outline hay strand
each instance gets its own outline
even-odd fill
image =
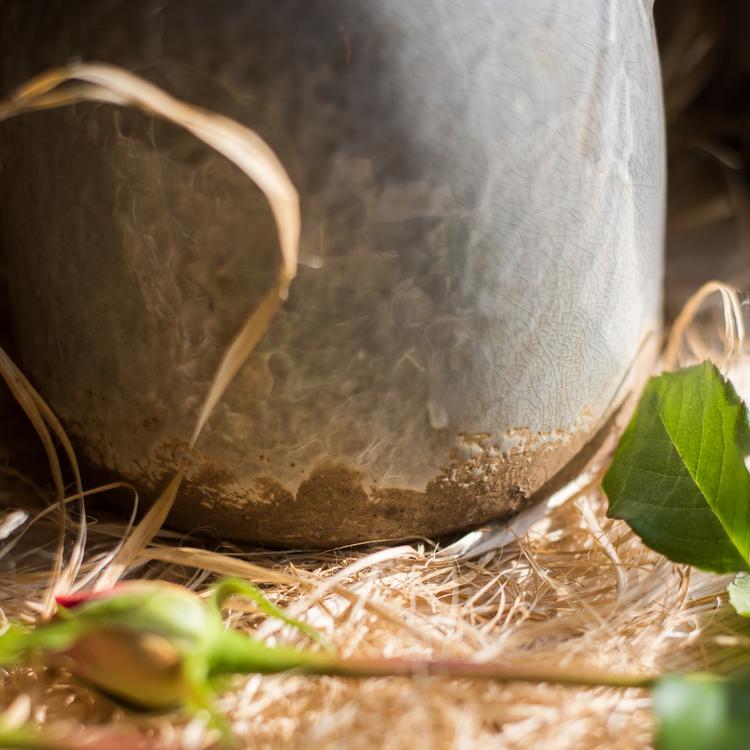
[[[115,66],[93,63],[52,69],[37,76],[19,88],[7,102],[0,103],[0,121],[25,112],[67,105],[80,101],[96,101],[133,106],[183,127],[235,164],[262,190],[268,201],[277,225],[281,262],[275,284],[248,318],[223,355],[198,415],[189,443],[190,448],[194,447],[210,415],[232,380],[260,341],[283,300],[296,273],[300,227],[299,200],[295,189],[285,170],[269,146],[254,132],[231,119],[178,100],[147,81]],[[110,588],[121,576],[140,550],[149,542],[163,525],[178,493],[184,474],[180,469],[156,499],[140,523],[132,532],[98,582],[97,588]],[[82,506],[78,537],[66,572],[56,571],[48,598],[49,609],[59,587],[70,587],[80,567],[86,533],[85,511]],[[54,448],[43,421],[36,417],[33,422],[49,456],[60,499],[64,495],[61,472]],[[78,494],[82,489],[75,455],[62,428],[52,414],[52,428],[66,450],[75,474]],[[26,381],[24,383],[38,409],[46,419],[52,412]],[[6,355],[0,362],[3,369],[18,378],[17,369]],[[84,82],[65,88],[58,88],[71,81]],[[32,405],[23,407],[28,415],[33,413]],[[61,523],[60,556],[64,530]]]

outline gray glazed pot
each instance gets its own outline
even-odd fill
[[[642,343],[659,328],[664,188],[664,144],[658,63],[649,5],[638,0],[436,3],[423,0],[321,0],[33,3],[5,0],[4,93],[36,72],[74,57],[120,64],[182,98],[238,119],[253,128],[274,148],[301,194],[303,230],[300,272],[283,309],[215,412],[191,459],[190,475],[170,520],[179,528],[209,527],[226,536],[278,545],[327,546],[371,539],[447,534],[514,513],[576,469],[576,458],[621,396],[621,384]],[[176,468],[217,362],[240,323],[272,283],[278,252],[272,217],[263,196],[231,164],[174,126],[113,106],[82,104],[1,124],[3,238],[20,363],[68,428],[94,473],[127,477],[149,498]]]

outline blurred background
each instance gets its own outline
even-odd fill
[[[747,40],[750,27],[750,4],[743,0],[707,1],[655,0],[655,18],[661,55],[668,137],[668,214],[666,244],[665,314],[667,323],[675,317],[690,294],[709,278],[725,281],[745,291],[750,289],[750,50]]]

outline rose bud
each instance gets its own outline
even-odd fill
[[[22,656],[38,654],[49,664],[64,667],[76,676],[114,698],[138,708],[161,710],[183,705],[210,710],[215,678],[231,672],[278,672],[318,661],[318,655],[294,649],[266,646],[243,634],[225,630],[221,614],[221,604],[227,596],[237,593],[252,599],[269,615],[279,618],[318,639],[318,634],[306,625],[288,617],[264,597],[258,589],[242,581],[229,579],[220,582],[206,600],[184,587],[160,581],[136,581],[123,583],[110,591],[59,597],[57,613],[52,621],[26,633],[14,627],[0,638],[0,663],[12,663]]]

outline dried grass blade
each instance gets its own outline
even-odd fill
[[[45,597],[44,614],[51,613],[63,566],[66,517],[64,498],[65,490],[61,464],[47,424],[40,410],[31,385],[6,352],[0,346],[0,375],[5,381],[15,399],[30,421],[40,440],[46,453],[59,503],[60,521],[57,544],[57,551],[49,585]]]
[[[135,558],[139,551],[149,543],[163,525],[172,506],[184,476],[183,471],[175,474],[140,522],[127,537],[109,566],[102,573],[95,587],[96,591],[106,590],[113,587],[122,576]]]
[[[178,100],[152,84],[120,68],[104,64],[79,64],[64,68],[52,69],[32,79],[19,89],[8,102],[0,104],[0,120],[31,110],[67,105],[79,101],[90,100],[135,106],[183,127],[234,163],[259,186],[267,198],[277,226],[282,261],[276,283],[245,323],[224,354],[198,416],[189,444],[193,447],[213,410],[231,381],[257,345],[287,293],[289,285],[296,274],[300,224],[299,199],[291,180],[273,151],[257,134],[231,119]],[[124,543],[112,564],[99,582],[98,587],[112,585],[127,568],[137,554],[153,537],[163,524],[173,504],[184,474],[179,471],[153,504],[150,510]],[[81,525],[71,562],[63,577],[70,584],[79,570],[85,541],[85,525]],[[72,81],[85,82],[62,89],[57,87]],[[78,483],[78,472],[73,453],[72,462]],[[58,435],[58,424],[56,420],[52,427]],[[66,438],[63,444],[67,453],[69,444]]]
[[[714,293],[719,293],[723,302],[724,325],[724,354],[716,364],[723,371],[732,366],[741,354],[745,333],[744,322],[739,295],[736,289],[719,281],[709,281],[699,288],[691,297],[676,318],[670,333],[663,358],[663,368],[669,370],[679,366],[679,350],[682,342],[695,319],[701,305],[707,297]]]

